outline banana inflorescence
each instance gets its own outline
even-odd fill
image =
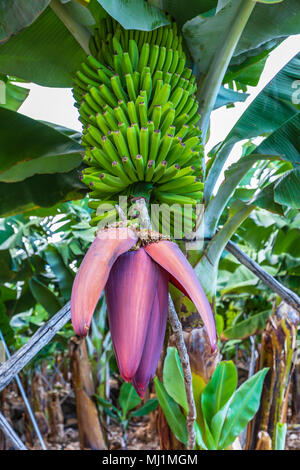
[[[185,66],[186,60],[182,47],[182,39],[175,22],[152,31],[125,30],[113,18],[106,18],[96,29],[90,45],[91,54],[82,65],[76,75],[73,92],[83,126],[82,142],[86,149],[84,160],[88,166],[82,173],[82,181],[91,188],[89,206],[95,210],[104,200],[116,204],[120,195],[136,196],[136,188],[141,188],[143,182],[149,194],[149,201],[153,203],[173,205],[195,204],[201,202],[203,197],[202,166],[203,150],[198,123],[198,105],[194,94],[196,90],[195,78],[190,69]],[[93,214],[91,224],[95,225],[103,218],[117,218],[113,210],[103,215]],[[194,222],[191,217],[191,229]]]

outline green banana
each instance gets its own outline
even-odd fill
[[[202,200],[203,187],[202,178],[202,168],[203,150],[200,133],[197,124],[199,120],[198,104],[194,95],[196,88],[196,81],[191,69],[186,67],[186,58],[182,48],[182,38],[174,21],[170,17],[170,25],[160,27],[152,31],[126,30],[112,18],[108,17],[97,23],[91,42],[91,53],[81,65],[74,79],[73,96],[80,115],[79,119],[83,126],[82,142],[85,148],[85,155],[83,161],[87,166],[81,177],[91,190],[91,196],[96,197],[91,206],[92,210],[99,201],[123,194],[135,194],[137,182],[150,184],[150,198],[172,206],[172,202],[179,201],[181,205],[188,202],[192,204]],[[103,219],[93,218],[92,225]],[[164,221],[160,220],[159,226],[164,228]],[[113,214],[109,214],[106,219],[111,221]],[[174,226],[174,217],[172,216],[171,225]]]

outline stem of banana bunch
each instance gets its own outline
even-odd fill
[[[185,387],[188,405],[187,425],[188,435],[188,441],[187,446],[188,450],[193,450],[195,447],[195,436],[194,423],[196,419],[196,408],[193,394],[192,381],[192,375],[189,357],[183,336],[182,326],[177,314],[171,295],[169,293],[169,310],[168,308],[169,319],[173,332],[175,338],[175,342],[179,355],[182,366]],[[142,229],[151,229],[151,222],[145,199],[141,198],[136,201],[136,206],[139,213],[140,224]]]

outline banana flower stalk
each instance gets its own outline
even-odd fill
[[[87,336],[94,310],[104,288],[106,298],[110,331],[120,373],[124,380],[132,383],[139,395],[143,397],[149,383],[155,373],[163,344],[167,322],[169,282],[173,284],[192,300],[201,316],[208,334],[212,350],[216,348],[216,334],[214,318],[207,298],[193,269],[175,242],[165,239],[155,240],[140,240],[138,232],[128,227],[117,227],[100,230],[84,258],[77,273],[73,286],[71,300],[71,311],[73,327],[78,335]]]

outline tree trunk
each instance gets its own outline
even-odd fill
[[[54,443],[58,443],[58,444],[63,442],[64,434],[64,419],[60,403],[59,392],[55,390],[48,392],[48,406],[49,422],[50,430],[48,438],[49,441]]]
[[[299,424],[300,422],[300,364],[297,364],[294,369],[292,377],[292,410],[291,423],[294,424]]]
[[[80,444],[81,449],[103,450],[107,449],[100,423],[96,404],[93,398],[95,393],[95,389],[92,377],[92,373],[87,351],[85,339],[80,339],[74,336],[70,339],[69,348],[69,352],[72,377],[72,382],[76,400],[76,405]]]
[[[47,435],[49,431],[48,421],[46,417],[47,404],[48,398],[42,378],[41,374],[39,372],[35,371],[32,378],[31,387],[33,407],[34,414],[37,421],[38,426],[43,436]]]
[[[276,425],[279,423],[285,423],[287,413],[288,397],[292,374],[295,364],[295,360],[297,327],[299,320],[299,314],[291,307],[282,302],[275,312],[269,319],[265,330],[262,335],[260,354],[258,360],[258,370],[268,366],[269,371],[264,382],[260,407],[254,419],[248,427],[247,440],[246,448],[251,450],[263,447],[267,441],[266,436],[269,436],[272,443],[273,450],[275,446],[275,439]]]

